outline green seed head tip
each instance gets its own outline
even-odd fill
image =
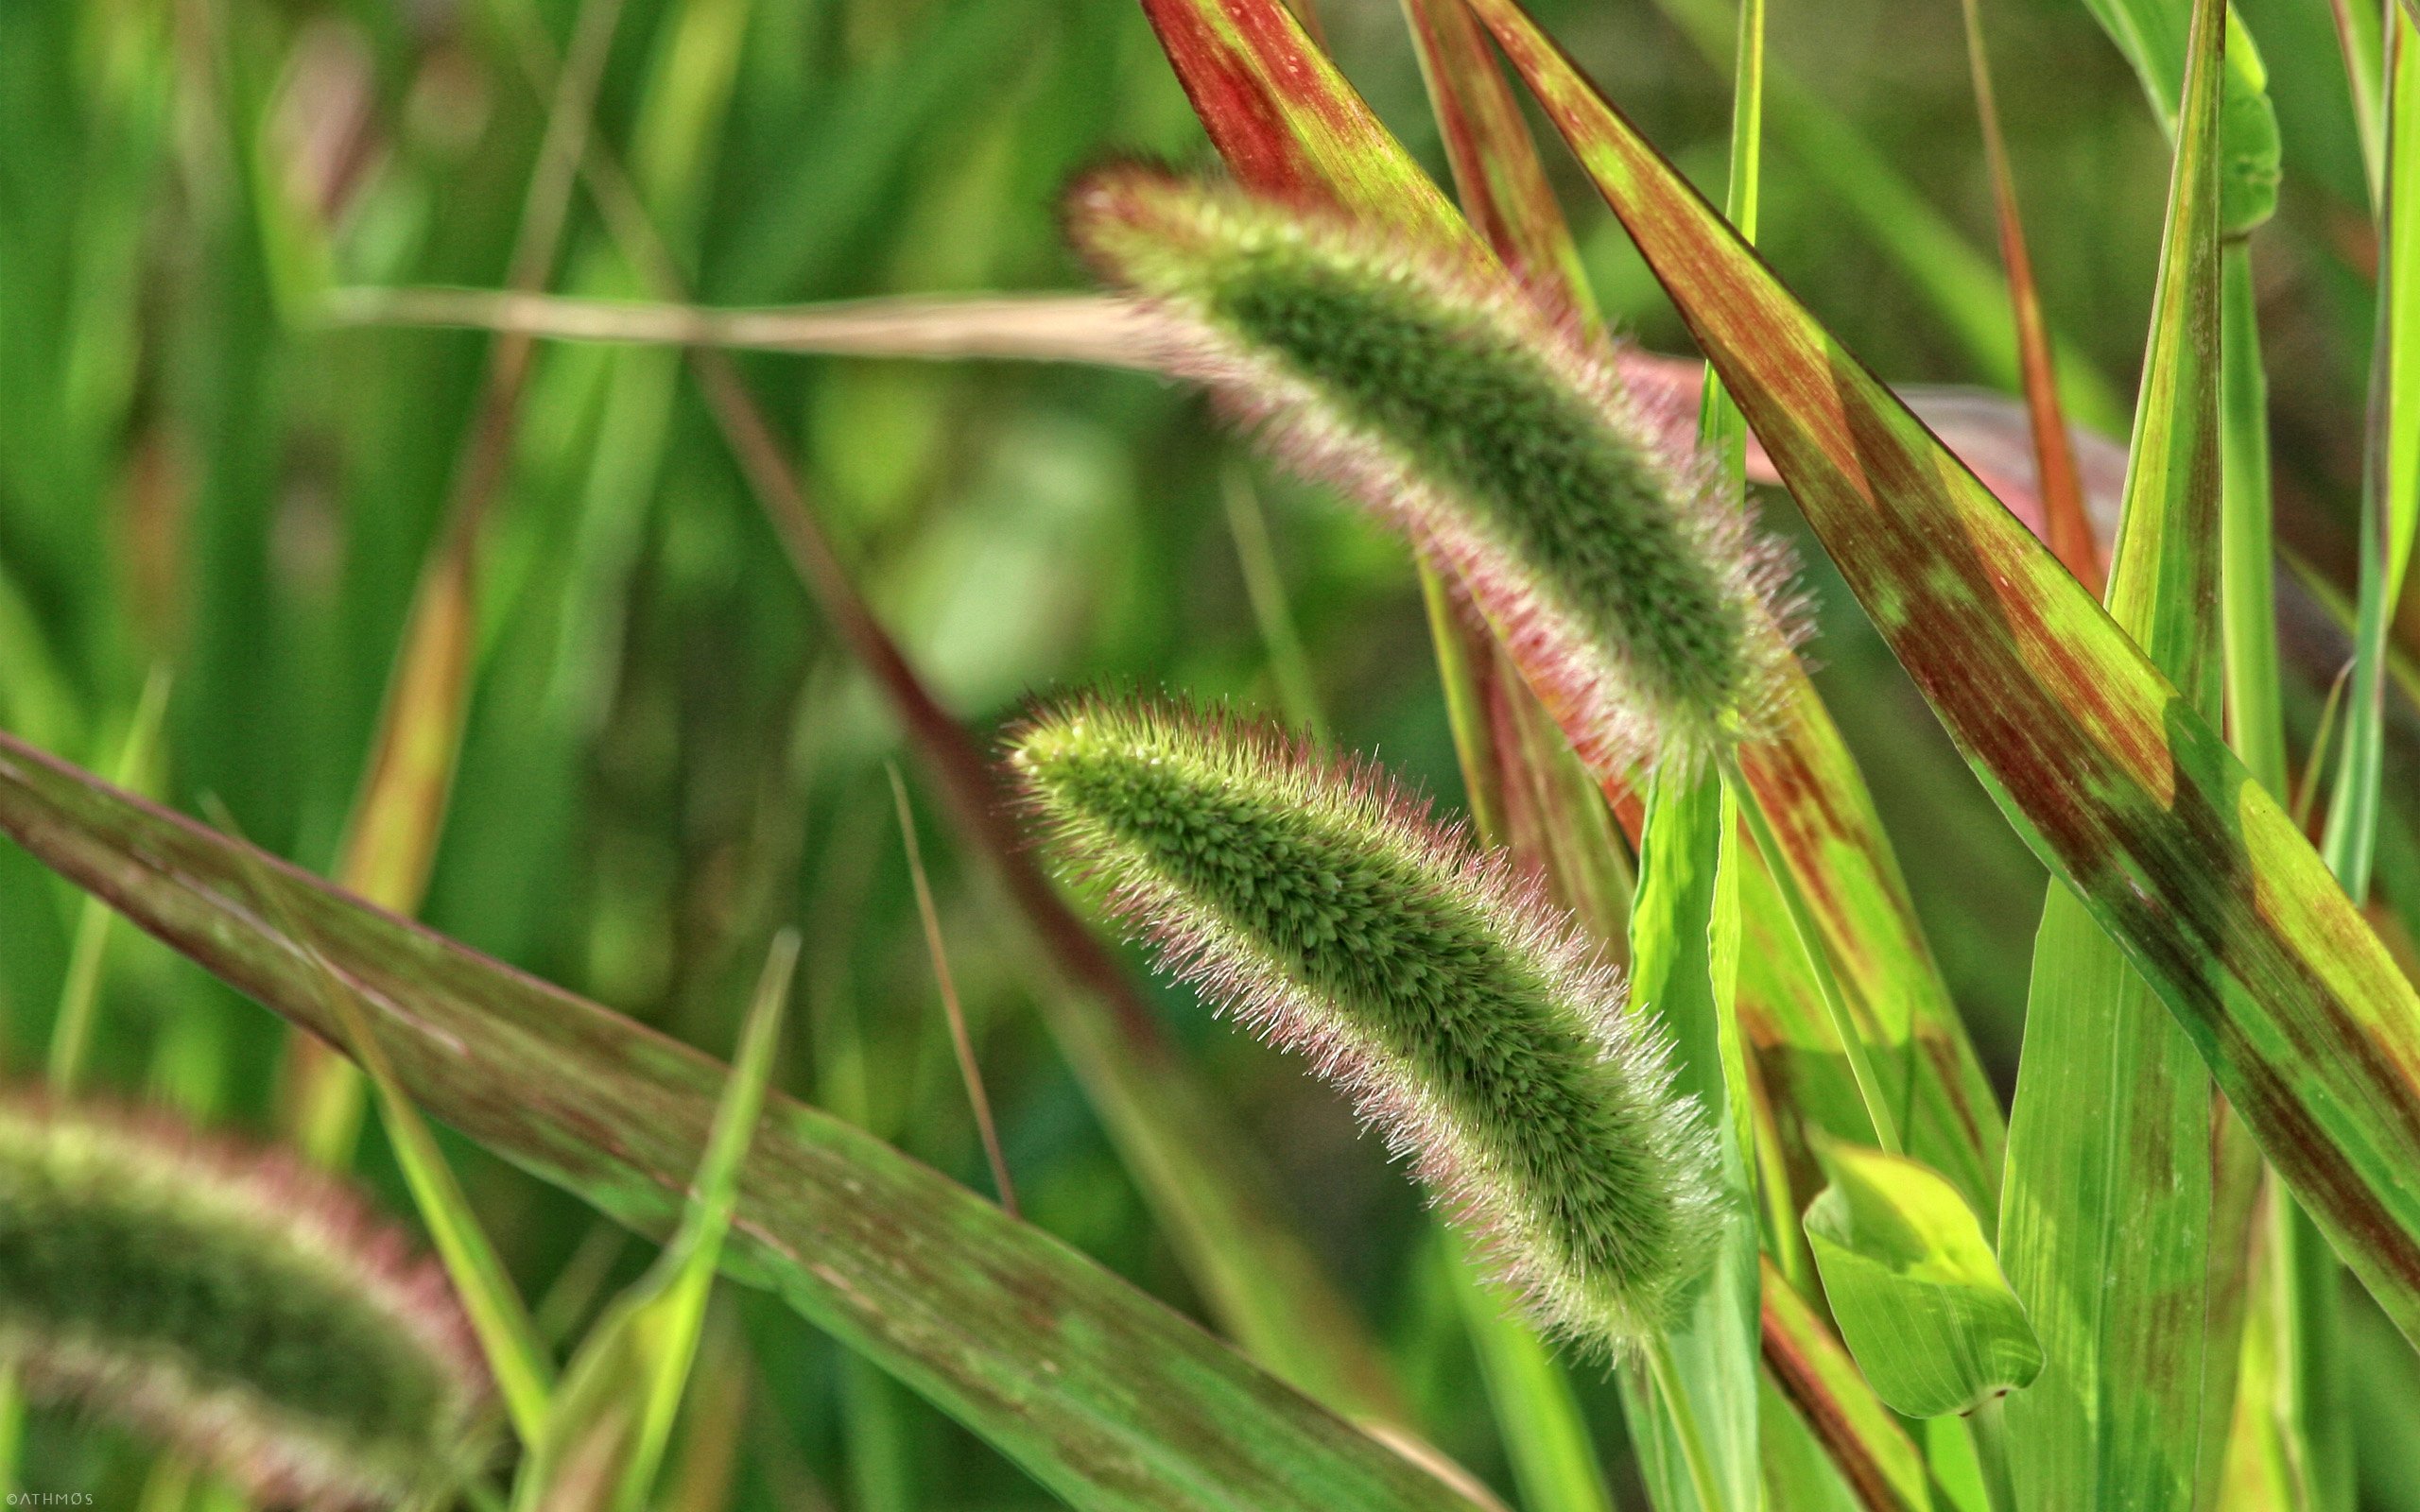
[[[1786,555],[1752,529],[1736,490],[1631,399],[1598,343],[1548,318],[1507,279],[1495,287],[1442,269],[1401,246],[1401,236],[1126,165],[1080,180],[1069,201],[1069,232],[1108,278],[1177,318],[1176,368],[1211,385],[1232,409],[1300,470],[1336,484],[1460,574],[1566,729],[1587,731],[1581,753],[1602,769],[1668,759],[1691,764],[1760,731],[1789,640],[1758,624],[1767,613],[1787,631],[1796,621]]]
[[[1671,1090],[1661,1034],[1623,1007],[1618,983],[1579,934],[1501,854],[1483,851],[1370,764],[1315,753],[1270,727],[1164,703],[1080,697],[1036,715],[1014,736],[1009,762],[1055,859],[1071,871],[1108,880],[1115,908],[1152,942],[1162,963],[1345,1089],[1550,1328],[1582,1343],[1614,1349],[1662,1328],[1711,1253],[1720,1203],[1700,1107]]]
[[[19,1363],[29,1389],[116,1417],[222,1471],[261,1503],[371,1507],[446,1491],[477,1467],[489,1385],[472,1336],[441,1270],[418,1259],[343,1188],[279,1154],[214,1143],[163,1119],[14,1096],[0,1097],[0,1353]]]

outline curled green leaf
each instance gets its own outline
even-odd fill
[[[2033,1381],[2043,1366],[2044,1352],[1973,1211],[1946,1179],[1918,1161],[1826,1141],[1817,1150],[1830,1181],[1804,1216],[1806,1232],[1841,1334],[1877,1397],[1896,1412],[1917,1418],[1964,1412]]]
[[[1347,490],[1375,515],[1452,565],[1599,768],[1664,759],[1696,762],[1758,729],[1788,648],[1758,628],[1761,609],[1786,621],[1787,558],[1750,528],[1738,496],[1696,455],[1679,450],[1623,388],[1604,352],[1575,328],[1548,318],[1507,279],[1486,282],[1406,248],[1402,238],[1332,215],[1292,210],[1132,166],[1095,173],[1071,198],[1071,233],[1109,276],[1176,318],[1171,366],[1207,383],[1288,461]]]
[[[1698,1103],[1672,1091],[1663,1035],[1623,1005],[1617,982],[1582,934],[1498,853],[1482,851],[1370,764],[1316,754],[1272,728],[1165,704],[1079,697],[1034,717],[1015,738],[1011,764],[1060,861],[1115,885],[1113,905],[1156,945],[1161,961],[1351,1092],[1547,1328],[1585,1344],[1616,1348],[1662,1330],[1711,1257],[1720,1211],[1710,1142]]]
[[[77,1105],[13,1097],[0,1101],[0,1352],[19,1361],[31,1389],[119,1418],[219,1469],[258,1500],[330,1505],[385,1504],[444,1491],[474,1468],[491,1390],[472,1335],[441,1269],[411,1255],[399,1233],[376,1221],[346,1189],[282,1154],[211,1142],[161,1117],[105,1113]]]

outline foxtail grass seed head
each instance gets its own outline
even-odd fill
[[[1624,1010],[1618,982],[1575,928],[1497,853],[1483,851],[1369,763],[1315,753],[1270,727],[1162,703],[1080,697],[1036,715],[1015,735],[1009,762],[1057,862],[1113,884],[1113,906],[1154,944],[1161,963],[1347,1091],[1549,1328],[1584,1344],[1616,1349],[1662,1328],[1711,1253],[1720,1202],[1701,1108],[1671,1089],[1665,1043],[1653,1026]]]
[[[1399,235],[1321,214],[1304,214],[1139,166],[1115,166],[1081,180],[1069,198],[1070,234],[1108,278],[1175,318],[1171,367],[1206,383],[1286,460],[1340,488],[1461,575],[1566,728],[1586,732],[1581,753],[1600,768],[1671,759],[1690,765],[1758,732],[1796,616],[1786,595],[1788,557],[1749,526],[1742,501],[1703,459],[1674,447],[1626,392],[1599,344],[1547,318],[1507,280],[1494,287],[1405,249]],[[1760,627],[1759,606],[1786,634]]]
[[[0,1355],[17,1363],[30,1391],[109,1415],[216,1469],[265,1505],[380,1506],[449,1488],[476,1467],[490,1386],[473,1337],[441,1269],[421,1258],[345,1189],[282,1154],[216,1143],[164,1119],[16,1095],[0,1097]]]

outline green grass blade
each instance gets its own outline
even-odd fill
[[[2386,20],[2384,154],[2377,180],[2379,268],[2361,508],[2354,664],[2344,693],[2342,738],[2321,848],[2329,868],[2356,903],[2369,900],[2381,820],[2389,638],[2420,517],[2420,217],[2411,208],[2420,202],[2420,30],[2399,10]],[[2290,1417],[2300,1433],[2317,1504],[2326,1512],[2353,1505],[2351,1449],[2346,1428],[2338,1269],[2310,1230],[2306,1209],[2282,1211],[2277,1235],[2294,1281],[2296,1317],[2287,1336]]]
[[[2210,1082],[2187,1034],[2075,897],[2053,885],[2037,936],[2001,1226],[2001,1258],[2049,1357],[2042,1381],[2007,1405],[2011,1465],[2021,1507],[2115,1504],[2190,1512],[2212,1457],[2205,1443],[2231,1417],[2231,1393],[2208,1388],[2235,1366],[2242,1300],[2210,1285],[2248,1237],[2220,1216],[2249,1211],[2220,1186],[2244,1165],[2228,1159],[2213,1130],[2242,1139],[2235,1120],[2216,1121]],[[2178,131],[2164,246],[2110,594],[2111,611],[2208,719],[2218,720],[2222,698],[2221,558],[2220,169],[2221,9],[2203,6]]]
[[[774,1290],[810,1319],[883,1365],[1087,1512],[1441,1512],[1468,1505],[1461,1496],[1073,1251],[856,1129],[776,1096],[747,1159],[726,1273]],[[604,1010],[485,959],[195,826],[139,804],[12,740],[0,739],[0,825],[50,865],[243,990],[324,1035],[343,1030],[323,991],[323,963],[379,1021],[380,1040],[413,1096],[470,1136],[645,1233],[672,1229],[725,1079],[712,1061]],[[302,939],[267,921],[248,901],[259,876]]]
[[[1630,934],[1633,1001],[1651,1005],[1673,1037],[1677,1087],[1700,1099],[1716,1129],[1728,1211],[1710,1278],[1668,1336],[1669,1375],[1648,1392],[1637,1366],[1624,1369],[1625,1400],[1658,1507],[1671,1512],[1698,1504],[1706,1512],[1754,1512],[1757,1492],[1758,1246],[1740,1043],[1732,1005],[1736,989],[1736,945],[1726,950],[1723,935],[1737,940],[1737,868],[1745,859],[1736,841],[1737,821],[1719,775],[1710,769],[1689,774],[1668,765],[1656,775],[1649,795]],[[1684,1430],[1692,1424],[1711,1460],[1718,1501],[1710,1507],[1691,1483],[1693,1465]],[[1671,1404],[1673,1392],[1685,1394],[1679,1412]]]
[[[527,1459],[516,1484],[516,1503],[544,1508],[576,1478],[606,1492],[596,1500],[631,1512],[649,1504],[670,1433],[698,1356],[708,1301],[735,1210],[740,1170],[761,1117],[799,951],[797,934],[785,931],[769,954],[679,1226],[649,1271],[621,1296],[582,1343],[557,1396],[545,1443]]]
[[[2014,173],[2002,133],[1979,1],[1964,0],[1962,10],[1978,115],[1990,174],[2026,401],[2032,431],[2038,485],[2048,545],[2081,581],[2098,590],[2103,581],[2099,550],[2085,507],[2081,479],[2057,388],[2053,352],[2025,237]]]
[[[2208,724],[1990,494],[1794,301],[1707,206],[1510,0],[1476,0],[1506,51],[1564,132],[1716,365],[1849,585],[2021,833],[2154,984],[2268,1153],[2394,1319],[2420,1336],[2420,1198],[2407,1176],[2420,1161],[2420,1000],[2282,810],[2250,780]]]
[[[1324,743],[1330,736],[1312,668],[1305,651],[1269,533],[1266,518],[1247,463],[1238,456],[1225,463],[1221,492],[1229,527],[1279,706],[1289,725]]]
[[[73,1093],[81,1078],[98,1001],[110,926],[114,917],[98,900],[87,898],[79,908],[69,968],[48,1048],[45,1079],[50,1087],[62,1094]],[[147,680],[122,746],[112,781],[118,785],[135,792],[148,792],[172,679],[164,667],[155,668]]]
[[[2385,191],[2380,204],[2378,307],[2362,508],[2355,668],[2347,695],[2346,720],[2324,847],[2332,868],[2355,900],[2366,900],[2375,855],[2383,767],[2383,726],[2388,637],[2420,520],[2420,29],[2397,11],[2390,60]]]
[[[1738,795],[1725,773],[1668,773],[1652,779],[1640,842],[1640,882],[1630,927],[1634,990],[1663,1013],[1679,1047],[1683,1080],[1705,1104],[1718,1128],[1723,1182],[1733,1209],[1710,1283],[1668,1343],[1668,1379],[1657,1378],[1653,1415],[1634,1413],[1633,1423],[1650,1425],[1663,1451],[1644,1458],[1660,1475],[1658,1506],[1677,1510],[1693,1501],[1706,1510],[1756,1508],[1764,1459],[1759,1417],[1760,1256],[1755,1151],[1743,1039],[1737,1009],[1743,869],[1760,861],[1787,889],[1789,874],[1778,856],[1739,844]],[[1762,0],[1744,0],[1738,25],[1725,211],[1741,236],[1754,241],[1759,198],[1765,14]],[[1746,429],[1711,368],[1701,393],[1698,440],[1734,489],[1744,489]],[[1686,1452],[1698,1429],[1713,1460],[1711,1476]],[[1695,1476],[1687,1500],[1673,1471],[1676,1452]],[[1634,1385],[1626,1400],[1637,1404],[1647,1396]]]
[[[1525,1512],[1614,1512],[1615,1505],[1571,1383],[1552,1351],[1519,1316],[1517,1300],[1488,1284],[1473,1267],[1457,1238],[1442,1229],[1437,1253],[1462,1314]]]
[[[2231,744],[2255,779],[2274,796],[2288,792],[2278,656],[2268,400],[2248,245],[2238,238],[2223,244],[2221,327],[2223,498],[2221,588],[2224,637],[2226,728]]]

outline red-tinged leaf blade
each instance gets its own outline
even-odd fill
[[[1763,1280],[1763,1355],[1769,1375],[1822,1445],[1861,1503],[1872,1512],[1929,1512],[1935,1506],[1923,1453],[1897,1418],[1880,1402],[1840,1340],[1809,1304],[1769,1263]]]
[[[1437,249],[1462,249],[1476,260],[1484,252],[1444,198],[1305,33],[1292,13],[1274,0],[1142,0],[1145,10],[1211,140],[1241,183],[1260,194],[1289,201],[1339,205]]]
[[[2024,390],[2031,429],[2048,545],[2078,579],[2098,592],[2104,582],[2101,558],[2084,506],[2082,485],[2059,395],[2052,350],[2025,238],[2015,185],[2000,126],[1979,0],[1964,0],[1963,16],[1978,110],[1992,180],[2004,269],[2007,277]]]
[[[862,1132],[784,1098],[769,1098],[745,1162],[726,1272],[776,1292],[809,1319],[880,1364],[998,1447],[1074,1507],[1122,1511],[1320,1512],[1469,1509],[1471,1503],[1089,1261]],[[501,966],[198,826],[141,803],[9,737],[0,736],[0,828],[69,879],[100,894],[149,933],[316,1034],[338,1037],[322,962],[372,1018],[393,1069],[419,1104],[489,1147],[647,1234],[670,1232],[705,1144],[724,1074],[716,1062],[599,1007]],[[273,889],[273,909],[256,906],[255,886]]]
[[[1493,54],[1492,45],[1462,0],[1403,0],[1463,215],[1509,270],[1541,301],[1594,331],[1599,318],[1574,240],[1512,92]]]
[[[2399,1326],[2420,1336],[2420,1000],[2283,810],[2253,782],[2208,724],[2088,596],[1890,392],[1847,353],[1511,0],[1472,0],[1585,164],[1718,369],[1847,582],[2013,822],[2159,991],[2274,1162]]]

